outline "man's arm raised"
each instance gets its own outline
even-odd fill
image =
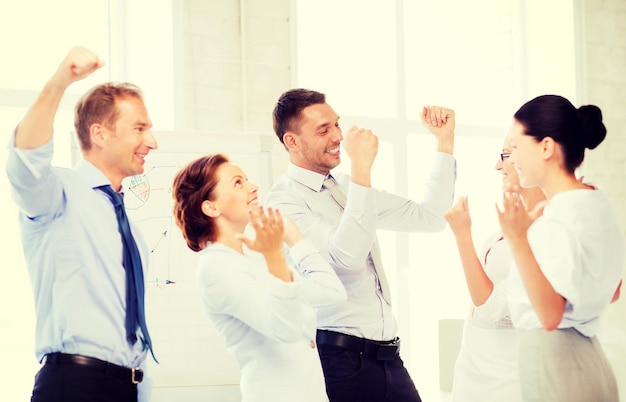
[[[15,147],[23,149],[31,149],[39,147],[48,142],[52,136],[54,118],[62,98],[69,85],[90,75],[104,64],[96,54],[82,47],[76,47],[71,49],[60,65],[55,73],[45,85],[43,89],[20,123],[15,135]]]

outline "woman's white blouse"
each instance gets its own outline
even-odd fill
[[[468,319],[471,325],[486,329],[509,329],[513,328],[507,302],[507,280],[511,266],[511,256],[509,247],[502,237],[502,233],[498,232],[491,235],[484,243],[479,257],[486,274],[493,283],[493,288],[492,292],[486,301],[480,306],[472,305]]]
[[[314,307],[331,304],[346,299],[345,290],[333,270],[323,259],[307,239],[295,245],[288,254],[297,269],[293,270],[294,282],[289,283],[281,281],[269,273],[263,256],[259,253],[246,249],[243,255],[219,243],[213,243],[200,253],[196,277],[198,289],[202,303],[211,322],[224,339],[227,350],[234,356],[240,368],[242,401],[327,401],[324,379],[316,345],[316,315]]]
[[[624,265],[624,239],[615,214],[604,194],[598,190],[584,190],[580,189],[559,193],[552,198],[541,216],[529,228],[527,236],[534,255],[543,273],[556,291],[566,299],[566,309],[559,328],[574,328],[587,337],[594,336],[599,328],[601,315],[609,304],[621,278]],[[527,297],[518,269],[514,267],[511,271],[509,283],[509,303],[513,321],[516,328],[525,329],[538,329],[542,326]]]

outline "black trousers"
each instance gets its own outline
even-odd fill
[[[104,371],[84,366],[72,364],[45,363],[35,376],[35,381],[31,401],[32,402],[137,402],[137,385],[129,381],[125,381]]]
[[[419,394],[398,353],[393,359],[380,360],[362,353],[334,346],[317,344],[325,377],[327,393],[331,402],[422,402]]]

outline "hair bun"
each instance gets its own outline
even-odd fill
[[[578,108],[577,112],[581,126],[581,134],[583,142],[586,148],[590,149],[594,149],[603,141],[606,136],[607,131],[602,119],[602,112],[596,105],[585,105]]]

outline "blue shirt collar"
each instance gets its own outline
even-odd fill
[[[106,185],[111,185],[110,180],[105,176],[103,172],[90,162],[82,157],[75,166],[74,169],[79,176],[92,188],[94,188]],[[123,184],[119,192],[119,193],[124,194],[124,189]]]

